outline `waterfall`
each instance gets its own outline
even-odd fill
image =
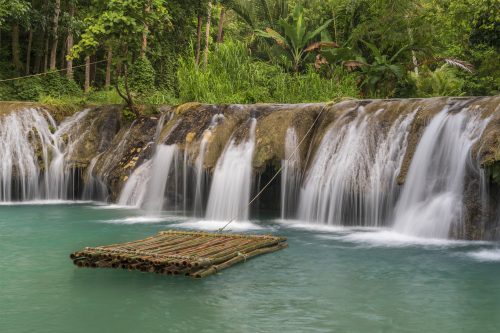
[[[287,129],[284,148],[285,150],[285,158],[282,162],[281,185],[281,218],[284,219],[292,217],[295,213],[298,200],[298,193],[300,186],[300,152],[297,150],[299,142],[295,128],[292,127]]]
[[[207,146],[210,141],[212,137],[212,131],[225,117],[221,114],[217,114],[212,117],[210,125],[204,132],[200,144],[199,152],[196,161],[195,165],[196,179],[195,196],[194,207],[194,214],[197,216],[202,216],[204,209],[203,205],[204,203],[204,196],[206,177],[206,172],[204,168],[204,162]]]
[[[170,172],[171,165],[175,158],[177,151],[178,153],[177,146],[173,145],[159,145],[156,152],[151,168],[151,176],[148,185],[148,189],[145,197],[144,208],[149,212],[158,212],[162,210],[164,202],[164,196]]]
[[[370,172],[369,185],[366,204],[367,218],[370,226],[383,226],[391,218],[401,189],[397,183],[397,177],[400,173],[404,157],[406,153],[408,140],[409,130],[417,112],[415,111],[406,116],[404,115],[399,117],[390,129],[386,138],[381,141],[378,145],[373,165]]]
[[[362,106],[348,111],[333,124],[324,136],[316,153],[301,190],[299,208],[299,217],[303,220],[338,225],[353,225],[376,226],[381,225],[388,214],[389,206],[393,204],[397,189],[396,184],[397,171],[400,167],[406,150],[408,131],[415,113],[401,116],[393,123],[386,134],[380,126],[381,121],[377,118],[385,113],[383,109],[368,114]]]
[[[124,206],[134,206],[139,208],[144,201],[147,189],[147,185],[149,181],[150,177],[150,172],[152,165],[152,160],[150,160],[145,162],[134,170],[134,171],[131,175],[127,180],[122,190],[118,199],[118,204]]]
[[[87,169],[84,181],[84,188],[82,196],[84,200],[91,200],[106,201],[108,194],[108,189],[106,185],[100,178],[94,175],[94,170],[98,160],[102,156],[99,154],[93,158],[90,163]]]
[[[89,110],[82,111],[69,118],[58,127],[55,121],[47,112],[33,108],[27,108],[19,111],[14,111],[0,119],[0,201],[22,201],[40,199],[68,199],[68,193],[74,192],[69,186],[74,184],[72,170],[66,167],[65,158],[72,153],[73,142],[82,136],[75,137],[74,133],[78,133],[78,129],[75,130],[76,125],[88,114]]]
[[[155,213],[159,212],[163,209],[165,193],[172,165],[174,164],[179,151],[176,145],[158,145],[152,160],[145,162],[134,171],[127,181],[121,193],[118,201],[120,205],[126,205],[139,207],[143,208],[150,213]]]
[[[250,122],[249,138],[245,141],[237,144],[234,138],[230,140],[218,161],[214,172],[207,209],[206,218],[210,220],[226,220],[236,218],[239,220],[248,220],[249,213],[247,207],[250,197],[252,178],[252,166],[253,154],[255,146],[255,132],[257,120],[253,117]]]
[[[463,195],[465,182],[469,169],[474,165],[471,160],[471,148],[481,135],[489,120],[471,112],[466,108],[457,113],[444,108],[431,122],[426,129],[418,145],[410,167],[404,189],[395,211],[395,231],[421,237],[447,238],[454,223],[460,226],[463,213]]]

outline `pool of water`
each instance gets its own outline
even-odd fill
[[[75,267],[69,259],[68,254],[84,247],[128,241],[148,236],[168,228],[215,229],[221,223],[192,221],[172,216],[146,218],[138,211],[90,204],[55,203],[51,205],[0,205],[0,332],[314,332],[498,332],[500,324],[500,248],[495,243],[425,240],[406,237],[385,230],[367,229],[317,228],[288,221],[261,221],[231,226],[232,231],[280,234],[288,237],[290,247],[283,251],[259,257],[202,280],[109,269],[88,269]]]

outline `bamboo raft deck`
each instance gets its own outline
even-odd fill
[[[287,247],[286,238],[267,235],[252,235],[222,234],[202,232],[168,231],[163,231],[153,236],[145,239],[124,243],[105,246],[87,247],[83,250],[72,253],[70,257],[75,265],[79,267],[106,268],[117,268],[170,275],[183,275],[196,278],[202,278],[216,273],[222,270],[256,256],[277,251]]]

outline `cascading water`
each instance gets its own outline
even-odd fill
[[[174,160],[178,150],[176,145],[159,145],[152,162],[150,179],[148,183],[148,187],[145,198],[144,205],[145,210],[151,213],[159,212],[162,210],[164,203],[164,197],[168,178],[169,178],[171,166]]]
[[[300,186],[300,155],[298,150],[297,150],[299,142],[295,128],[291,127],[287,131],[285,139],[285,158],[282,162],[281,185],[281,218],[284,219],[289,218],[294,216],[296,208]]]
[[[0,201],[21,201],[41,199],[67,199],[72,190],[68,188],[70,184],[74,184],[72,177],[72,171],[65,167],[65,157],[71,150],[74,138],[72,134],[76,124],[86,116],[89,110],[85,110],[76,114],[65,121],[58,128],[55,121],[47,112],[33,108],[28,108],[18,111],[14,111],[0,119]]]
[[[207,209],[206,218],[210,220],[226,220],[236,218],[239,220],[248,220],[249,213],[247,207],[250,197],[252,178],[252,163],[255,144],[255,132],[257,120],[253,117],[250,121],[249,136],[246,141],[237,144],[234,139],[231,139],[217,163],[212,182]]]
[[[89,128],[82,129],[82,121],[88,114],[91,109],[86,109],[64,120],[53,135],[54,148],[52,152],[53,154],[49,169],[49,199],[69,199],[68,194],[69,185],[75,183],[73,169],[67,168],[66,159],[74,155],[74,147],[85,137],[85,133]],[[71,197],[74,193],[73,190],[69,191]],[[55,122],[51,125],[55,127]]]
[[[1,158],[0,163],[0,201],[25,200],[41,199],[48,190],[48,181],[45,186],[40,186],[40,176],[41,172],[38,160],[41,159],[44,166],[50,165],[49,153],[54,147],[51,130],[51,125],[44,116],[38,110],[32,109],[25,109],[25,110],[14,112],[0,119],[0,154]],[[38,153],[36,146],[40,147]]]
[[[299,217],[304,220],[339,225],[352,225],[379,226],[388,213],[389,207],[393,202],[396,190],[396,177],[406,150],[408,129],[415,113],[400,117],[391,127],[385,135],[379,128],[380,121],[377,117],[383,114],[384,110],[380,110],[374,113],[367,113],[362,106],[354,110],[349,110],[346,114],[336,121],[324,136],[310,168],[301,191],[299,209]]]
[[[179,151],[176,145],[157,145],[154,157],[150,160],[144,163],[136,169],[127,181],[121,193],[118,201],[120,205],[134,206],[143,208],[150,213],[157,213],[161,211],[164,205],[164,197],[168,179],[171,172],[171,168],[174,163]]]
[[[367,216],[368,220],[372,226],[383,226],[391,217],[399,195],[400,187],[397,183],[397,177],[400,173],[404,157],[407,149],[409,130],[417,112],[416,111],[406,116],[400,116],[389,130],[387,137],[378,144],[373,166],[370,172],[369,187],[367,195]]]
[[[454,223],[459,229],[463,213],[463,195],[467,172],[480,172],[474,169],[471,154],[472,147],[481,135],[489,120],[471,112],[466,108],[458,112],[453,112],[445,108],[431,122],[426,129],[419,143],[412,161],[404,188],[395,211],[395,222],[394,229],[399,232],[421,237],[447,238]]]
[[[200,145],[198,156],[196,160],[196,186],[195,191],[194,212],[196,216],[202,216],[204,209],[203,205],[204,201],[204,196],[206,177],[206,173],[204,167],[204,162],[207,146],[211,139],[213,130],[225,117],[221,114],[217,114],[212,117],[211,123],[208,129],[204,131],[202,139]]]
[[[122,206],[134,206],[139,208],[144,201],[147,189],[147,185],[150,179],[150,174],[153,161],[151,160],[145,162],[134,170],[134,171],[128,179],[123,188],[118,199],[118,204]]]
[[[89,200],[106,201],[108,194],[108,189],[105,183],[98,177],[94,176],[94,170],[96,165],[98,161],[101,156],[101,153],[92,159],[87,169],[84,181],[85,181],[84,188],[82,196],[84,200]]]

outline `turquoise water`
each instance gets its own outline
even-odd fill
[[[497,244],[429,241],[407,238],[384,230],[312,229],[289,223],[263,221],[241,227],[240,233],[258,225],[260,229],[251,231],[288,235],[290,247],[283,251],[260,257],[202,280],[117,270],[75,268],[68,257],[69,253],[83,247],[133,240],[173,227],[209,227],[210,223],[193,224],[174,217],[155,219],[139,218],[140,212],[85,204],[0,206],[0,332],[13,332],[498,332],[500,325],[500,253]]]

